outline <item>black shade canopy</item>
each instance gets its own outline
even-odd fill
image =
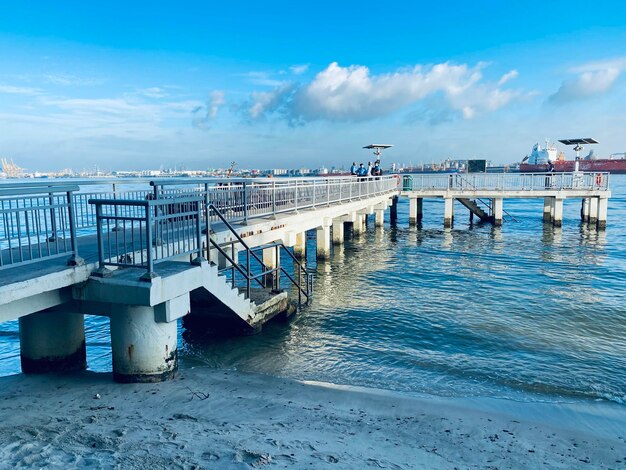
[[[570,145],[589,144],[596,144],[599,142],[594,139],[590,138],[580,138],[576,139],[566,139],[560,140],[558,141],[566,145]]]
[[[384,149],[392,147],[394,145],[386,144],[372,144],[362,147],[365,149],[378,149],[376,148]]]

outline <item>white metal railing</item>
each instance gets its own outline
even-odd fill
[[[181,194],[202,194],[207,204],[212,204],[230,221],[242,220],[246,221],[251,218],[269,216],[302,209],[325,206],[390,193],[398,190],[399,177],[387,176],[358,178],[353,176],[349,177],[264,179],[252,180],[231,180],[221,181],[196,179],[157,181],[150,182],[154,189],[154,198],[176,197]],[[210,220],[216,220],[215,216]]]
[[[477,173],[463,174],[459,173],[449,174],[412,174],[403,176],[402,191],[443,190],[470,191],[480,190],[493,191],[514,191],[577,190],[592,190],[609,191],[609,173],[589,172],[576,172],[570,173]]]

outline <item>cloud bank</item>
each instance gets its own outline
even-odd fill
[[[548,98],[548,103],[555,105],[562,105],[595,97],[606,93],[612,89],[620,75],[626,68],[626,58],[619,58],[614,60],[598,62],[588,63],[571,70],[576,76],[563,81],[558,91]]]
[[[372,74],[368,67],[360,65],[341,66],[335,61],[320,72],[308,83],[284,82],[270,90],[251,93],[249,99],[238,107],[252,122],[274,116],[286,119],[290,124],[303,124],[314,121],[349,122],[367,121],[386,116],[418,104],[435,95],[443,96],[443,100],[431,100],[460,118],[471,119],[482,113],[494,111],[525,95],[519,90],[502,88],[503,85],[517,76],[517,71],[510,71],[494,83],[483,80],[483,69],[487,66],[483,62],[473,66],[465,64],[456,65],[448,62],[429,66],[418,65],[384,74]]]

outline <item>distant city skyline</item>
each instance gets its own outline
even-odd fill
[[[446,158],[484,158],[500,164],[520,161],[538,141],[590,136],[599,140],[594,153],[603,156],[626,151],[626,78],[626,6],[620,2],[530,1],[514,6],[493,2],[422,4],[392,1],[376,4],[320,1],[313,4],[233,2],[186,2],[181,4],[113,1],[102,5],[73,1],[54,3],[30,1],[7,3],[0,7],[0,155],[27,169],[45,171],[99,167],[114,170],[141,170],[184,165],[188,169],[227,168],[233,160],[242,168],[348,167],[351,161],[371,161],[371,154],[361,146],[375,142],[395,144],[384,155],[384,162],[438,162]],[[571,159],[571,150],[561,147]]]

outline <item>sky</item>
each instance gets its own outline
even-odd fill
[[[495,163],[519,162],[539,141],[592,136],[600,142],[593,150],[600,156],[626,151],[626,3],[617,1],[483,1],[411,2],[325,1],[308,2],[276,1],[165,2],[0,1],[0,155],[29,170],[52,171],[66,168],[116,170],[181,167],[189,169],[225,168],[234,160],[239,168],[295,168],[340,167],[372,159],[363,146],[375,142],[395,145],[384,153],[384,163],[425,163],[452,158],[485,158]]]

